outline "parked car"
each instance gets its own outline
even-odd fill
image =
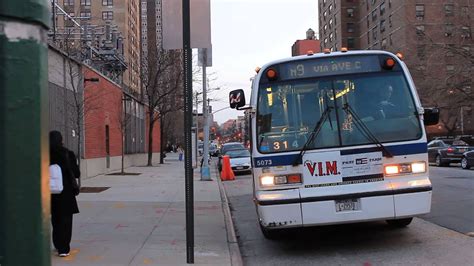
[[[220,153],[221,155],[225,153],[227,150],[236,149],[245,149],[245,147],[242,143],[238,142],[230,142],[226,143],[221,146]]]
[[[465,152],[462,157],[461,162],[461,167],[464,169],[469,169],[474,166],[474,150],[470,150],[472,151]]]
[[[251,165],[251,159],[250,152],[246,149],[234,149],[230,150],[227,150],[224,155],[230,156],[229,157],[230,161],[230,165],[234,173],[248,172],[252,170]],[[222,163],[220,160],[218,164],[219,171],[223,170],[222,169]]]
[[[428,143],[428,159],[430,163],[435,163],[436,166],[447,166],[451,163],[460,163],[464,153],[473,149],[474,147],[469,146],[467,143],[462,140],[452,139],[436,139]]]
[[[236,142],[228,142],[230,143],[225,143],[223,144],[218,152],[218,168],[219,172],[221,171],[222,157],[228,150],[237,149],[245,149],[245,147],[242,143]]]

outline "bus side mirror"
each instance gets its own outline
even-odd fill
[[[424,125],[429,126],[438,124],[439,120],[439,116],[440,112],[439,108],[425,108],[424,111]]]
[[[239,90],[234,90],[229,93],[229,102],[230,108],[235,109],[245,106],[245,95],[243,90],[241,89],[237,89]]]

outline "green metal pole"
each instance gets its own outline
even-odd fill
[[[0,7],[0,265],[50,265],[51,252],[49,243],[50,233],[49,219],[50,209],[49,179],[48,174],[49,157],[47,135],[48,123],[48,100],[47,96],[48,74],[46,31],[50,20],[48,0],[0,0]]]

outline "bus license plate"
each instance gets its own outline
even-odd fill
[[[360,209],[360,199],[350,199],[346,200],[336,200],[335,202],[336,212],[351,211],[361,210]]]

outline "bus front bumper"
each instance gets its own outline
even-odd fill
[[[432,191],[432,186],[426,186],[403,188],[390,190],[327,196],[322,196],[303,198],[300,199],[298,189],[275,191],[261,191],[257,193],[255,200],[261,225],[266,228],[281,228],[322,225],[396,219],[416,216],[430,212]],[[336,203],[345,200],[357,200],[359,209],[347,211],[338,211],[336,207]]]

